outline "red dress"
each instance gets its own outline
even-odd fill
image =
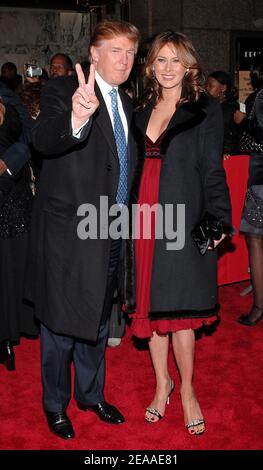
[[[132,325],[132,333],[140,338],[152,337],[153,330],[160,334],[165,334],[169,332],[174,332],[185,329],[195,329],[199,328],[204,324],[211,324],[218,317],[191,319],[148,320],[148,314],[150,307],[150,294],[152,263],[154,250],[155,216],[153,212],[145,218],[140,212],[140,225],[137,215],[136,224],[135,255],[136,257],[136,311],[132,316],[133,320]],[[146,137],[146,155],[139,193],[139,204],[147,204],[151,206],[158,203],[159,193],[159,183],[161,166],[160,147],[161,141],[164,134],[163,132],[154,144],[147,135]],[[149,231],[150,235],[148,239],[142,237],[143,229]]]

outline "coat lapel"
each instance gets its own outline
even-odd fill
[[[125,92],[119,87],[119,94],[122,104],[125,115],[127,120],[128,128],[129,130],[130,128],[131,121],[132,115],[132,108],[128,98]]]
[[[96,113],[96,122],[99,126],[105,137],[116,159],[118,160],[118,156],[113,129],[109,114],[104,100],[100,90],[96,83],[95,89],[97,97],[100,103],[99,107]],[[119,93],[122,103],[128,126],[128,139],[130,135],[129,131],[131,122],[132,114],[128,101],[123,90],[119,89]]]
[[[132,103],[130,99],[124,91],[120,88],[119,89],[119,94],[121,99],[124,112],[127,120],[128,132],[128,169],[129,167],[128,174],[128,192],[130,192],[130,188],[132,183],[133,175],[135,167],[136,157],[134,154],[135,149],[133,147],[132,142],[131,121],[132,123],[133,110]]]
[[[172,117],[169,123],[161,143],[161,154],[164,156],[171,141],[174,137],[182,132],[192,128],[196,126],[202,122],[206,118],[206,113],[204,109],[204,97],[202,97],[199,102],[195,103],[185,103],[180,105]]]
[[[205,97],[203,97],[196,103],[187,103],[180,105],[172,117],[168,125],[165,133],[162,139],[160,148],[162,157],[164,156],[171,141],[175,136],[201,123],[206,116],[204,105]],[[139,156],[139,160],[144,160],[145,156],[145,137],[148,124],[152,110],[155,104],[155,100],[153,97],[143,110],[138,112],[133,127],[133,132],[137,143]]]

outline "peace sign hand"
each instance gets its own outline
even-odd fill
[[[86,82],[85,77],[80,64],[76,64],[76,71],[78,79],[79,85],[77,89],[72,98],[72,114],[74,130],[80,128],[94,113],[99,106],[99,102],[95,94],[94,88],[95,82],[95,68],[93,64],[90,65],[89,77],[87,83]]]

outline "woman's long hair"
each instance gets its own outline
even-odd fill
[[[142,104],[145,105],[153,95],[158,99],[162,99],[162,88],[155,77],[153,69],[153,64],[161,48],[167,45],[175,49],[180,63],[186,68],[186,72],[182,84],[183,91],[181,100],[178,102],[194,102],[198,100],[201,92],[204,91],[204,76],[201,67],[198,55],[191,41],[183,34],[178,32],[168,31],[158,34],[153,41],[148,52],[144,68],[145,88],[145,93]]]

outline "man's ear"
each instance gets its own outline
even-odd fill
[[[97,48],[95,46],[91,46],[90,50],[90,54],[92,59],[92,63],[96,64],[98,62],[99,56]]]

